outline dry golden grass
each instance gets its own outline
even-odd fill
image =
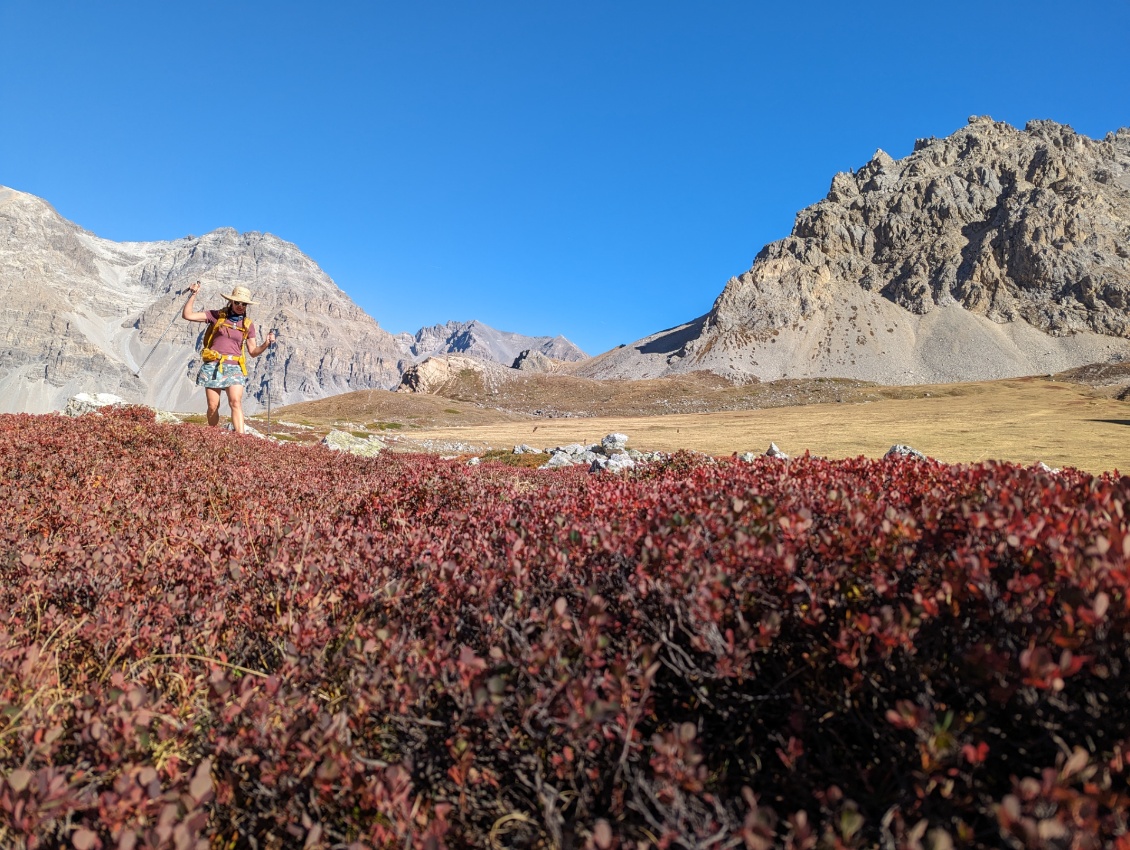
[[[543,447],[573,442],[590,443],[615,430],[630,435],[630,446],[643,450],[693,449],[721,457],[743,451],[763,452],[772,440],[789,455],[810,453],[835,458],[859,456],[880,457],[895,443],[904,443],[942,461],[956,463],[995,459],[1030,464],[1041,461],[1053,467],[1073,466],[1094,473],[1129,467],[1130,406],[1085,386],[1035,377],[1002,381],[886,390],[884,397],[870,402],[813,404],[763,409],[655,416],[616,416],[499,422],[468,427],[445,427],[411,431],[413,440],[455,440],[498,448],[523,443]]]
[[[744,451],[763,452],[772,441],[789,454],[811,453],[828,457],[881,456],[893,443],[905,443],[947,463],[994,459],[1075,467],[1094,472],[1130,467],[1130,454],[1123,447],[1130,419],[1130,404],[1118,400],[1130,375],[1130,368],[1098,364],[1058,376],[929,386],[885,387],[851,381],[785,381],[736,387],[712,375],[692,375],[645,381],[587,381],[576,378],[520,375],[491,388],[473,380],[449,387],[439,396],[374,390],[351,393],[281,409],[275,418],[303,422],[311,427],[283,436],[304,441],[319,439],[331,426],[379,434],[401,449],[451,451],[443,442],[507,450],[520,443],[543,447],[575,442],[590,443],[615,430],[629,434],[631,447],[646,450],[692,449],[722,456]]]

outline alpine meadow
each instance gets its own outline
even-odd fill
[[[712,2],[270,3],[0,2],[0,506],[0,850],[1130,850],[1130,270],[1129,4],[954,1],[946,5]]]

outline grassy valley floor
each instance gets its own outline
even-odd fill
[[[642,450],[694,450],[718,456],[747,451],[763,452],[772,441],[790,455],[809,453],[834,458],[883,455],[894,443],[907,444],[940,460],[953,463],[998,460],[1076,467],[1093,473],[1130,468],[1130,404],[1121,400],[1127,375],[1100,375],[1081,370],[1079,374],[927,386],[886,387],[847,381],[786,381],[737,387],[703,375],[637,382],[584,382],[574,379],[521,377],[497,387],[455,386],[433,395],[371,390],[291,406],[277,411],[272,432],[286,440],[313,441],[333,427],[385,439],[394,450],[453,454],[509,448],[521,443],[541,448],[575,442],[590,443],[613,431],[629,434],[629,446]],[[253,423],[263,431],[263,416],[256,416]]]
[[[749,410],[657,416],[629,416],[501,422],[465,427],[445,427],[410,431],[401,444],[417,441],[454,441],[498,448],[524,443],[541,448],[571,442],[593,442],[616,430],[630,435],[630,446],[643,450],[691,449],[719,456],[744,451],[763,452],[772,440],[790,456],[805,452],[828,457],[881,456],[895,443],[907,444],[939,460],[952,463],[1003,460],[1026,464],[1042,462],[1054,467],[1073,466],[1093,473],[1130,468],[1130,409],[1126,402],[1101,396],[1084,386],[1031,378],[993,382],[918,388],[914,397],[851,403],[827,403]]]

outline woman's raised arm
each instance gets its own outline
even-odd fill
[[[189,291],[189,295],[182,311],[182,318],[191,322],[205,322],[209,321],[207,314],[193,309],[195,297],[199,290],[201,285],[199,281],[197,281],[188,287]]]

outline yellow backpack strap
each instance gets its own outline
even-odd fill
[[[251,320],[244,316],[240,353],[238,361],[243,375],[246,376],[248,372],[246,364],[246,345],[251,327]]]
[[[202,347],[205,349],[210,348],[211,343],[219,329],[227,318],[226,313],[222,310],[218,315],[216,320],[209,327],[205,334]]]

